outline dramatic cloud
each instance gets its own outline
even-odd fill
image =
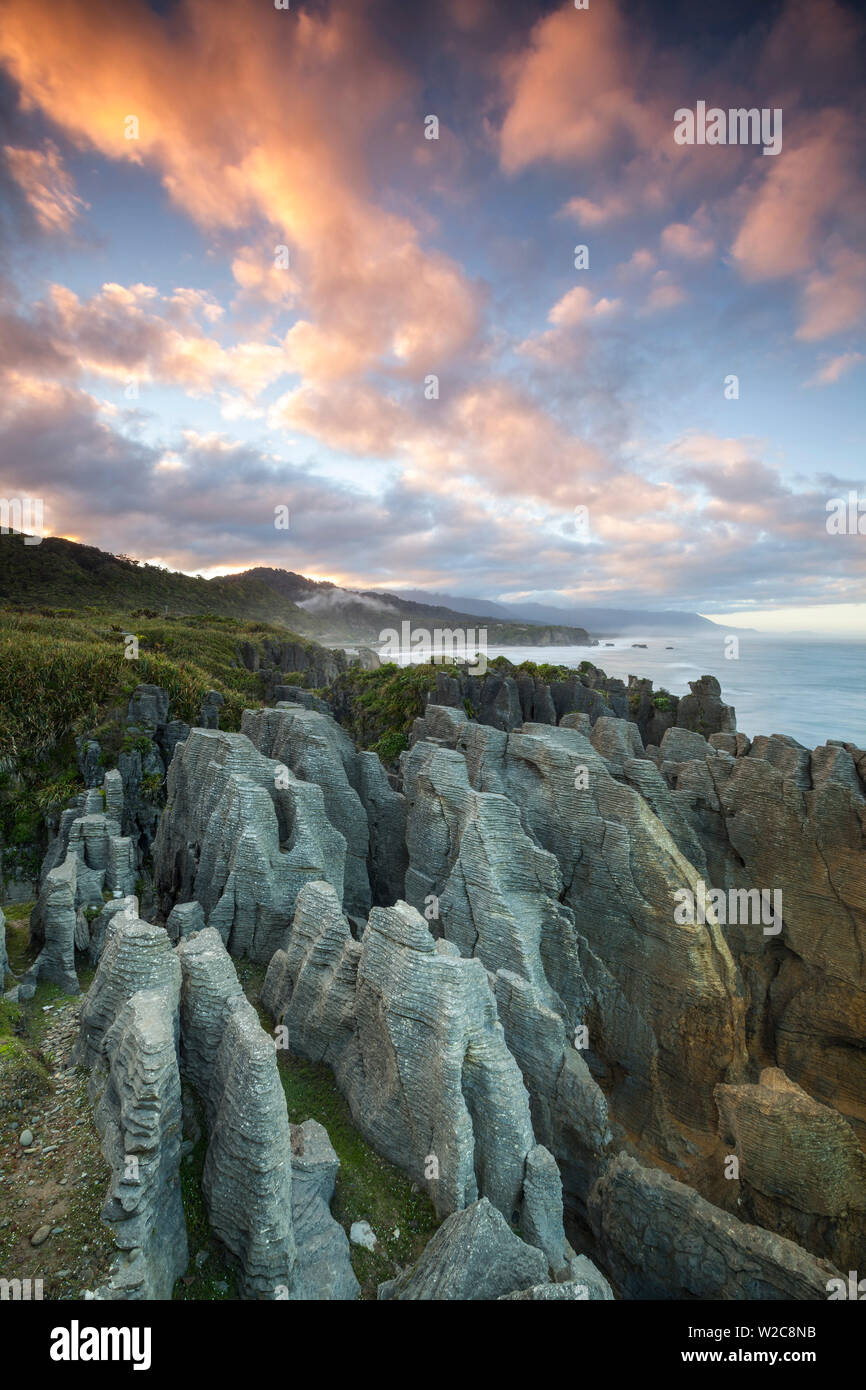
[[[0,60],[9,88],[0,176],[9,195],[0,296],[0,483],[6,495],[45,493],[50,529],[193,570],[272,563],[362,586],[415,585],[495,596],[520,589],[597,602],[674,603],[706,609],[749,596],[766,603],[864,596],[863,549],[834,543],[823,523],[832,480],[861,473],[856,371],[866,356],[866,203],[859,135],[864,118],[861,21],[834,0],[790,0],[743,24],[721,15],[714,49],[692,41],[680,14],[615,0],[589,6],[422,0],[409,11],[395,0],[323,0],[279,10],[269,4],[87,0],[4,0]],[[769,159],[753,146],[677,146],[673,111],[697,103],[784,108],[783,151]],[[291,533],[275,534],[273,508],[290,505]],[[575,507],[588,508],[588,532],[574,530]],[[575,243],[589,246],[588,264],[575,263]]]

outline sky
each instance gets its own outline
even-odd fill
[[[541,4],[507,0],[346,0],[275,7],[274,1],[0,0],[0,496],[44,498],[46,532],[205,576],[270,564],[353,587],[413,587],[493,599],[692,610],[759,628],[866,636],[866,187],[863,150],[866,23],[858,7],[833,0],[706,6],[668,0]],[[678,112],[700,104],[781,112],[779,153],[757,144],[677,143]],[[827,529],[842,499],[845,522]]]

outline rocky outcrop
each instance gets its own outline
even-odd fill
[[[348,1240],[329,1212],[339,1162],[323,1127],[311,1121],[290,1131],[273,1041],[262,1029],[252,1005],[245,998],[231,960],[216,930],[209,928],[182,939],[177,950],[183,976],[180,1027],[182,1071],[203,1100],[209,1136],[202,1182],[211,1228],[240,1261],[242,1294],[248,1298],[354,1299],[359,1289],[350,1265]]]
[[[551,679],[528,671],[500,657],[484,676],[477,676],[454,666],[437,672],[435,689],[430,693],[429,704],[460,709],[471,708],[477,722],[508,732],[528,723],[559,725],[566,719],[583,713],[593,725],[598,718],[612,717],[636,723],[644,744],[658,744],[666,730],[673,725],[700,731],[703,735],[736,730],[735,710],[721,701],[721,689],[715,677],[705,676],[690,684],[691,693],[681,698],[666,691],[654,692],[651,681],[630,676],[627,684],[583,660],[578,670]],[[351,717],[350,703],[340,685],[328,693],[338,718]]]
[[[266,962],[283,941],[301,886],[310,880],[327,879],[342,898],[346,842],[328,818],[321,788],[298,779],[285,765],[260,753],[245,735],[195,728],[176,751],[167,777],[167,802],[154,846],[154,878],[160,907],[167,917],[176,904],[198,900],[208,925],[216,928],[232,954]]]
[[[282,703],[278,708],[243,712],[242,730],[260,752],[286,766],[300,779],[320,786],[329,820],[346,841],[343,904],[347,914],[365,918],[373,902],[389,906],[402,894],[406,867],[405,838],[406,811],[404,798],[392,789],[379,757],[371,752],[357,752],[351,740],[331,717],[303,704]]]
[[[242,731],[258,751],[288,769],[303,782],[315,784],[321,788],[326,813],[331,824],[342,836],[346,843],[343,900],[347,912],[365,917],[372,905],[367,869],[369,834],[366,812],[350,776],[357,782],[357,755],[353,743],[339,726],[330,718],[298,705],[283,705],[276,709],[246,710],[242,719]]]
[[[434,941],[423,918],[405,902],[372,911],[361,941],[354,940],[332,887],[313,883],[302,889],[286,950],[274,954],[262,994],[262,1003],[287,1030],[289,1048],[298,1055],[330,1064],[360,1131],[379,1152],[406,1171],[427,1192],[440,1215],[446,1215],[486,1196],[506,1216],[550,1240],[548,1259],[556,1265],[562,1255],[561,1214],[540,1182],[527,1184],[527,1163],[536,1149],[527,1096],[518,1067],[507,1048],[486,973],[480,961],[461,958],[455,946]]]
[[[866,803],[860,765],[864,753],[852,745],[829,744],[810,752],[788,737],[778,736],[747,741],[733,735],[714,735],[709,742],[692,733],[684,743],[679,730],[671,730],[660,746],[660,770],[682,817],[688,820],[705,851],[709,882],[723,890],[777,890],[781,895],[781,930],[766,936],[760,927],[729,922],[723,930],[741,971],[747,1012],[747,1039],[754,1066],[778,1065],[813,1097],[838,1109],[864,1141],[866,1132],[866,971],[862,944],[866,938]]]
[[[542,1252],[521,1240],[509,1227],[503,1215],[484,1197],[450,1216],[434,1234],[414,1267],[406,1273],[379,1286],[378,1300],[496,1300],[516,1290],[526,1290],[545,1282],[547,1274],[546,1262]]]
[[[114,1265],[108,1285],[98,1293],[105,1298],[169,1298],[176,1278],[186,1270],[187,1247],[179,1178],[181,1131],[180,1083],[176,1053],[180,969],[165,932],[136,918],[129,909],[115,913],[106,926],[105,943],[93,983],[82,1005],[79,1035],[72,1054],[73,1062],[90,1068],[89,1090],[105,1156],[111,1170],[111,1184],[102,1217],[112,1226],[121,1254]]]
[[[212,1230],[239,1261],[242,1297],[276,1299],[295,1296],[296,1249],[292,1221],[291,1152],[289,1126],[273,1043],[263,1031],[254,1010],[244,996],[231,960],[217,932],[211,927],[181,941],[177,951],[183,978],[181,1005],[181,1052],[183,1075],[193,1083],[204,1104],[209,1137],[203,1175],[203,1191]]]
[[[171,1299],[174,1281],[184,1273],[189,1259],[179,1173],[182,1118],[180,1081],[176,1050],[176,997],[170,988],[137,991],[122,1004],[111,1027],[105,1033],[101,1053],[90,1084],[103,1151],[111,1169],[110,1190],[101,1216],[112,1228],[117,1246],[123,1252],[114,1263],[108,1285],[98,1293],[98,1297],[132,1299]]]
[[[866,1249],[866,1159],[852,1129],[836,1111],[812,1099],[777,1068],[763,1070],[758,1084],[717,1087],[722,1137],[733,1142],[739,1163],[738,1188],[742,1217],[783,1234],[814,1253],[837,1261],[844,1269],[856,1267]]]
[[[696,1192],[658,1169],[647,1169],[622,1153],[610,1165],[589,1196],[589,1218],[615,1281],[626,1297],[639,1299],[806,1300],[827,1299],[827,1281],[839,1272],[781,1236],[744,1223],[701,1198]]]
[[[75,949],[89,949],[88,917],[80,915],[80,909],[102,909],[107,891],[123,896],[133,893],[138,878],[133,843],[120,834],[120,823],[110,812],[116,805],[117,789],[116,776],[106,775],[102,791],[93,788],[77,797],[75,803],[62,813],[57,836],[50,845],[43,864],[38,900],[30,917],[30,940],[42,949],[21,983],[21,998],[32,998],[38,978],[54,981],[69,994],[79,992],[75,963]]]
[[[742,1079],[745,1060],[743,1004],[734,963],[718,923],[679,925],[674,920],[675,892],[696,882],[699,872],[637,787],[642,783],[663,802],[669,791],[643,751],[635,727],[609,719],[595,725],[607,758],[578,729],[529,725],[509,734],[470,721],[460,712],[443,712],[427,709],[433,737],[416,743],[401,765],[409,808],[407,894],[417,902],[431,892],[438,897],[439,930],[494,971],[502,969],[527,981],[541,1006],[559,1016],[570,1036],[577,1026],[588,1030],[584,1057],[619,1125],[651,1155],[678,1160],[702,1134],[704,1143],[716,1133],[717,1118],[711,1090],[719,1082]],[[524,1021],[514,1046],[531,1076],[533,1040],[550,1032],[540,1015],[537,1026]],[[531,997],[524,990],[520,1001],[525,1015]],[[684,843],[689,827],[675,826]]]
[[[329,685],[341,673],[348,669],[348,660],[342,650],[323,647],[314,642],[293,640],[277,641],[263,637],[258,643],[245,642],[240,644],[239,655],[244,667],[261,675],[266,701],[280,698],[275,692],[276,687],[287,684],[303,684],[316,689]]]
[[[305,1298],[320,1300],[352,1301],[358,1296],[359,1285],[351,1266],[349,1241],[343,1228],[331,1217],[330,1206],[334,1193],[339,1161],[324,1127],[312,1119],[291,1127],[292,1213],[298,1256],[298,1279]]]
[[[104,944],[96,974],[81,1007],[79,1035],[72,1056],[73,1063],[92,1068],[104,1054],[106,1036],[125,1003],[139,991],[165,991],[175,1010],[179,999],[181,978],[180,967],[164,929],[142,921],[128,905],[125,910],[115,913],[106,926]]]

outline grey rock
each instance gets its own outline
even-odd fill
[[[161,910],[167,917],[174,905],[196,899],[201,905],[208,925],[217,928],[232,954],[266,962],[283,942],[301,885],[325,877],[342,895],[346,842],[327,817],[321,788],[298,780],[289,769],[259,753],[245,735],[196,728],[175,751],[167,778],[167,804],[158,828],[153,853],[155,883]]]
[[[543,1284],[502,1296],[503,1301],[614,1301],[614,1294],[609,1283],[589,1258],[584,1255],[570,1257],[569,1266],[569,1278],[560,1282]]]
[[[151,736],[156,735],[166,724],[169,707],[169,695],[155,684],[141,684],[135,689],[129,703],[127,717],[127,724],[136,727]]]
[[[108,926],[117,913],[123,913],[126,917],[139,918],[139,901],[135,895],[127,895],[117,898],[113,898],[104,904],[99,914],[91,924],[88,951],[90,964],[97,965],[101,956]]]
[[[789,1240],[758,1227],[743,1224],[661,1170],[644,1168],[628,1155],[620,1154],[610,1165],[589,1198],[589,1218],[616,1283],[627,1298],[666,1299],[824,1300],[827,1296],[827,1280],[839,1273]]]
[[[296,1249],[292,1220],[292,1185],[290,1135],[284,1094],[278,1073],[273,1041],[263,1032],[253,1007],[243,996],[236,996],[227,1002],[225,1024],[217,1052],[211,1059],[207,1100],[212,1119],[203,1176],[203,1191],[212,1231],[240,1261],[239,1289],[244,1298],[298,1298]]]
[[[200,726],[207,729],[219,729],[219,712],[225,702],[224,696],[219,691],[209,691],[205,697],[200,708]]]
[[[111,1173],[110,1191],[101,1215],[112,1226],[116,1243],[124,1253],[114,1265],[108,1285],[97,1293],[98,1298],[170,1299],[175,1281],[185,1271],[188,1258],[186,1231],[180,1185],[181,1093],[175,1041],[177,998],[171,987],[133,993],[122,1005],[106,1036],[89,1085],[96,1102],[94,1116]]]
[[[353,939],[332,887],[324,883],[307,885],[300,893],[286,951],[277,953],[269,967],[261,1000],[277,1020],[286,1026],[290,1051],[331,1066],[358,1128],[369,1142],[428,1192],[439,1214],[446,1215],[486,1195],[509,1219],[522,1220],[525,1207],[524,1178],[527,1158],[535,1146],[527,1094],[517,1065],[507,1049],[486,972],[481,962],[437,951],[423,918],[406,903],[373,909],[360,943]],[[544,1217],[533,1208],[534,1228],[542,1229]],[[547,1217],[555,1225],[555,1209]]]
[[[79,772],[83,779],[86,787],[91,788],[100,786],[103,779],[103,771],[101,763],[101,749],[99,743],[83,736],[76,738],[77,759]]]
[[[149,924],[134,916],[127,904],[126,910],[115,912],[106,925],[103,947],[94,979],[81,1007],[79,1034],[72,1054],[75,1064],[92,1067],[104,1053],[106,1035],[128,999],[141,990],[154,991],[165,990],[173,1014],[179,997],[181,970],[164,929]]]
[[[176,904],[169,915],[166,924],[166,929],[172,942],[175,944],[180,940],[204,929],[206,924],[202,907],[196,900],[189,902]]]
[[[490,1300],[543,1283],[547,1274],[546,1262],[542,1253],[516,1236],[499,1211],[484,1197],[446,1219],[435,1233],[412,1270],[379,1286],[379,1300]]]
[[[182,972],[181,1015],[181,1051],[183,1076],[195,1086],[204,1104],[209,1134],[203,1177],[203,1191],[212,1230],[240,1262],[240,1289],[244,1298],[282,1299],[302,1297],[292,1219],[291,1140],[284,1093],[279,1076],[273,1039],[263,1032],[253,1006],[245,999],[231,960],[216,930],[208,928],[182,940],[176,954]]]
[[[334,1193],[339,1160],[323,1126],[313,1119],[291,1128],[292,1213],[298,1256],[298,1279],[306,1299],[350,1301],[358,1297],[359,1285],[351,1266],[349,1243],[345,1231],[331,1215],[330,1206]]]

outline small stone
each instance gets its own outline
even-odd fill
[[[29,1148],[33,1143],[33,1133],[29,1128],[22,1131],[19,1141],[22,1148]]]
[[[196,1253],[194,1261],[197,1268],[201,1268],[208,1259],[208,1252],[205,1250],[201,1250]]]
[[[366,1220],[352,1223],[349,1235],[351,1243],[365,1248],[371,1251],[375,1249],[377,1238],[370,1225]]]
[[[31,1238],[31,1246],[36,1247],[41,1246],[48,1238],[51,1233],[51,1228],[47,1225],[43,1225],[38,1228]]]

